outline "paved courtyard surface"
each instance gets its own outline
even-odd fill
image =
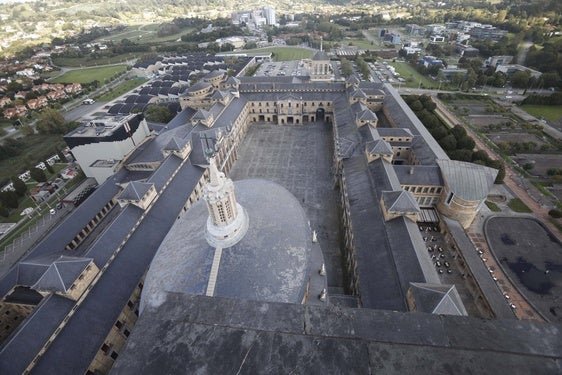
[[[493,217],[486,222],[486,235],[492,251],[502,269],[517,288],[527,299],[548,321],[562,323],[562,246],[558,240],[544,229],[535,219],[523,217]]]
[[[341,289],[344,285],[344,280],[340,242],[339,218],[337,200],[337,191],[333,189],[333,182],[331,172],[331,145],[332,133],[330,125],[320,122],[296,126],[284,126],[261,123],[252,123],[239,151],[238,158],[229,175],[234,181],[249,178],[263,178],[277,183],[289,190],[302,204],[310,221],[311,228],[317,231],[318,237],[324,256],[328,278],[328,287]]]

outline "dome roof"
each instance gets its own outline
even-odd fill
[[[304,298],[310,271],[312,242],[307,217],[299,201],[288,190],[277,184],[266,180],[250,179],[235,182],[234,187],[237,201],[247,212],[249,227],[245,236],[233,246],[223,249],[211,247],[205,239],[205,227],[209,215],[204,200],[198,201],[176,222],[162,243],[150,267],[144,285],[141,301],[141,313],[146,305],[158,306],[165,298],[165,292],[232,297],[261,301],[301,303]]]

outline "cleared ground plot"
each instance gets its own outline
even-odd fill
[[[518,154],[513,158],[521,165],[528,163],[533,163],[533,168],[529,171],[532,175],[539,176],[547,177],[547,171],[552,168],[562,168],[562,155],[558,154]]]
[[[340,246],[340,235],[338,218],[337,191],[333,189],[333,183],[331,173],[331,127],[327,124],[319,122],[302,126],[283,126],[260,123],[252,124],[239,150],[238,158],[229,175],[234,181],[249,178],[261,178],[273,181],[287,188],[302,204],[310,221],[311,228],[317,231],[319,242],[322,248],[327,271],[329,288],[342,288],[344,284]]]

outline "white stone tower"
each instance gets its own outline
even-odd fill
[[[243,207],[236,202],[234,191],[234,185],[231,179],[225,177],[225,174],[218,170],[216,163],[215,156],[210,156],[210,170],[209,182],[203,186],[203,197],[206,202],[209,214],[206,226],[206,231],[205,236],[208,243],[213,247],[226,248],[232,246],[242,239],[247,231],[249,222],[247,214]]]

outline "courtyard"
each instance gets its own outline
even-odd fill
[[[343,259],[340,248],[340,235],[338,205],[338,192],[334,190],[331,172],[332,148],[332,130],[329,124],[322,122],[317,122],[304,125],[276,125],[265,123],[252,123],[239,150],[238,158],[229,175],[234,180],[253,178],[261,178],[276,182],[290,191],[301,203],[310,221],[311,228],[316,231],[324,256],[328,279],[328,287],[342,293],[344,284]]]

